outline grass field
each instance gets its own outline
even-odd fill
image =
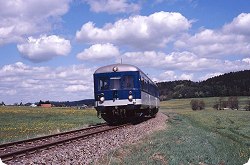
[[[187,164],[212,164],[241,165],[247,162],[250,157],[250,111],[244,111],[224,110],[218,111],[211,108],[218,98],[204,98],[206,106],[205,110],[199,111],[191,111],[190,104],[191,99],[180,99],[161,102],[161,111],[169,116],[166,129],[142,140],[139,144],[123,147],[104,156],[106,158],[101,160],[101,164],[168,164],[172,165]],[[40,136],[78,128],[92,124],[104,122],[96,117],[96,111],[92,109],[83,110],[79,110],[67,108],[51,108],[11,107],[0,107],[0,143]],[[240,105],[240,109],[245,106],[250,97],[239,97]]]
[[[2,143],[35,137],[50,134],[57,133],[62,131],[75,129],[85,127],[90,124],[94,124],[104,122],[103,120],[97,118],[95,109],[89,109],[79,110],[67,108],[45,108],[33,107],[35,108],[29,107],[11,107],[5,106],[7,107],[0,107],[0,143]]]
[[[189,104],[191,99],[170,100],[170,101],[161,102],[161,112],[162,112],[169,116],[166,130],[158,132],[144,140],[137,145],[123,147],[106,155],[103,163],[118,164],[163,164],[178,165],[195,164],[234,165],[241,165],[247,162],[250,157],[250,112],[244,111],[223,110],[219,111],[211,109],[213,103],[219,98],[206,98],[204,100],[207,106],[205,110],[201,111],[192,111]],[[240,107],[244,107],[248,97],[240,97]]]

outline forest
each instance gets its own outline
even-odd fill
[[[250,70],[243,70],[245,71],[232,72],[217,76],[208,79],[200,82],[195,82],[188,80],[180,80],[165,82],[160,82],[156,84],[158,85],[160,92],[160,99],[163,100],[168,100],[174,98],[174,99],[181,98],[190,98],[213,97],[236,96],[250,96]]]

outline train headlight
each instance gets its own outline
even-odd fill
[[[118,71],[118,67],[117,66],[113,68],[113,71],[116,72]]]
[[[131,95],[129,95],[128,98],[129,101],[132,101],[133,100],[133,96]]]
[[[106,99],[102,96],[101,98],[100,96],[100,102],[104,102],[105,100]]]

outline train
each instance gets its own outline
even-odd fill
[[[94,88],[95,108],[97,112],[97,115],[104,119],[107,123],[112,124],[118,123],[125,122],[133,118],[142,117],[144,116],[155,117],[159,109],[160,102],[159,97],[159,91],[157,85],[144,73],[137,67],[133,65],[127,64],[113,64],[98,68],[93,74],[94,82]]]

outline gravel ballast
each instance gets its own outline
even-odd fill
[[[78,141],[76,141],[53,148],[36,153],[29,156],[23,157],[7,163],[10,164],[68,164],[87,164],[95,162],[102,156],[107,153],[111,151],[119,148],[124,145],[135,143],[139,140],[151,134],[155,131],[158,131],[164,129],[166,124],[167,116],[159,112],[156,117],[135,125],[131,125],[127,127],[120,129],[101,134],[97,136]]]

